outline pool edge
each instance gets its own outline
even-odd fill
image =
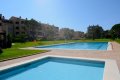
[[[95,49],[69,49],[57,48],[37,48],[37,46],[33,47],[20,48],[18,49],[22,49],[35,50],[83,50],[96,51],[96,50],[99,51],[111,51],[112,49],[112,42],[108,42],[107,41],[108,45],[106,50],[101,50],[97,49],[99,50]],[[69,42],[67,43],[62,43],[58,44],[46,45],[40,46],[43,47],[50,46],[59,45],[66,44],[77,43],[75,42]]]
[[[115,60],[104,59],[90,58],[76,57],[61,56],[52,55],[47,55],[33,59],[22,62],[9,65],[8,66],[0,67],[0,71],[10,68],[21,65],[35,61],[49,57],[53,57],[64,58],[74,59],[85,60],[96,61],[105,62],[105,64],[103,76],[103,80],[120,80],[120,76],[119,72],[118,67]]]
[[[111,51],[113,49],[112,44],[112,42],[108,42],[108,44],[107,51]]]

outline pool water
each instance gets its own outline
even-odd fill
[[[43,48],[52,49],[72,49],[76,50],[74,49],[83,50],[107,50],[108,44],[108,42],[76,42],[76,43],[62,44],[55,45],[45,46],[38,46],[35,48],[40,48],[45,49]]]
[[[105,63],[104,62],[92,61],[84,60],[74,59],[60,58],[51,57],[47,58],[26,64],[21,66],[15,67],[14,68],[3,71],[0,72],[0,80],[103,80],[103,76],[104,68]]]

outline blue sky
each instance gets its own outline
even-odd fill
[[[86,32],[88,26],[94,24],[94,25],[98,24],[102,26],[105,30],[107,29],[111,29],[111,27],[115,24],[120,23],[120,0],[1,0],[0,3],[0,13],[2,13],[6,18],[10,18],[12,16],[18,16],[16,17],[22,16],[22,18],[26,18],[27,17],[29,19],[33,18],[44,23],[54,24],[55,25],[61,28],[66,27],[73,29],[77,31],[82,31]]]

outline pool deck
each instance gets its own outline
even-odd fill
[[[116,42],[111,42],[113,50],[105,51],[90,50],[52,50],[48,52],[44,53],[31,56],[21,58],[17,59],[10,60],[8,61],[0,62],[0,67],[2,67],[16,63],[26,61],[32,59],[37,58],[41,56],[41,57],[47,55],[52,55],[61,56],[76,57],[90,58],[105,59],[109,59],[116,60],[119,70],[120,72],[120,44],[119,44]]]

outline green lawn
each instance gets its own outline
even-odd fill
[[[4,49],[2,54],[0,56],[0,61],[11,59],[12,59],[25,56],[29,56],[35,54],[46,52],[45,50],[23,50],[19,49],[12,48],[8,49]]]
[[[22,50],[18,48],[28,47],[41,45],[45,45],[56,44],[68,42],[107,42],[111,40],[109,39],[97,39],[95,40],[70,40],[64,41],[66,40],[52,41],[41,41],[33,42],[19,43],[14,43],[16,44],[11,47],[13,48],[4,49],[2,54],[0,56],[0,61],[6,60],[9,59],[16,58],[20,57],[27,56],[40,53],[46,52],[46,50]]]

